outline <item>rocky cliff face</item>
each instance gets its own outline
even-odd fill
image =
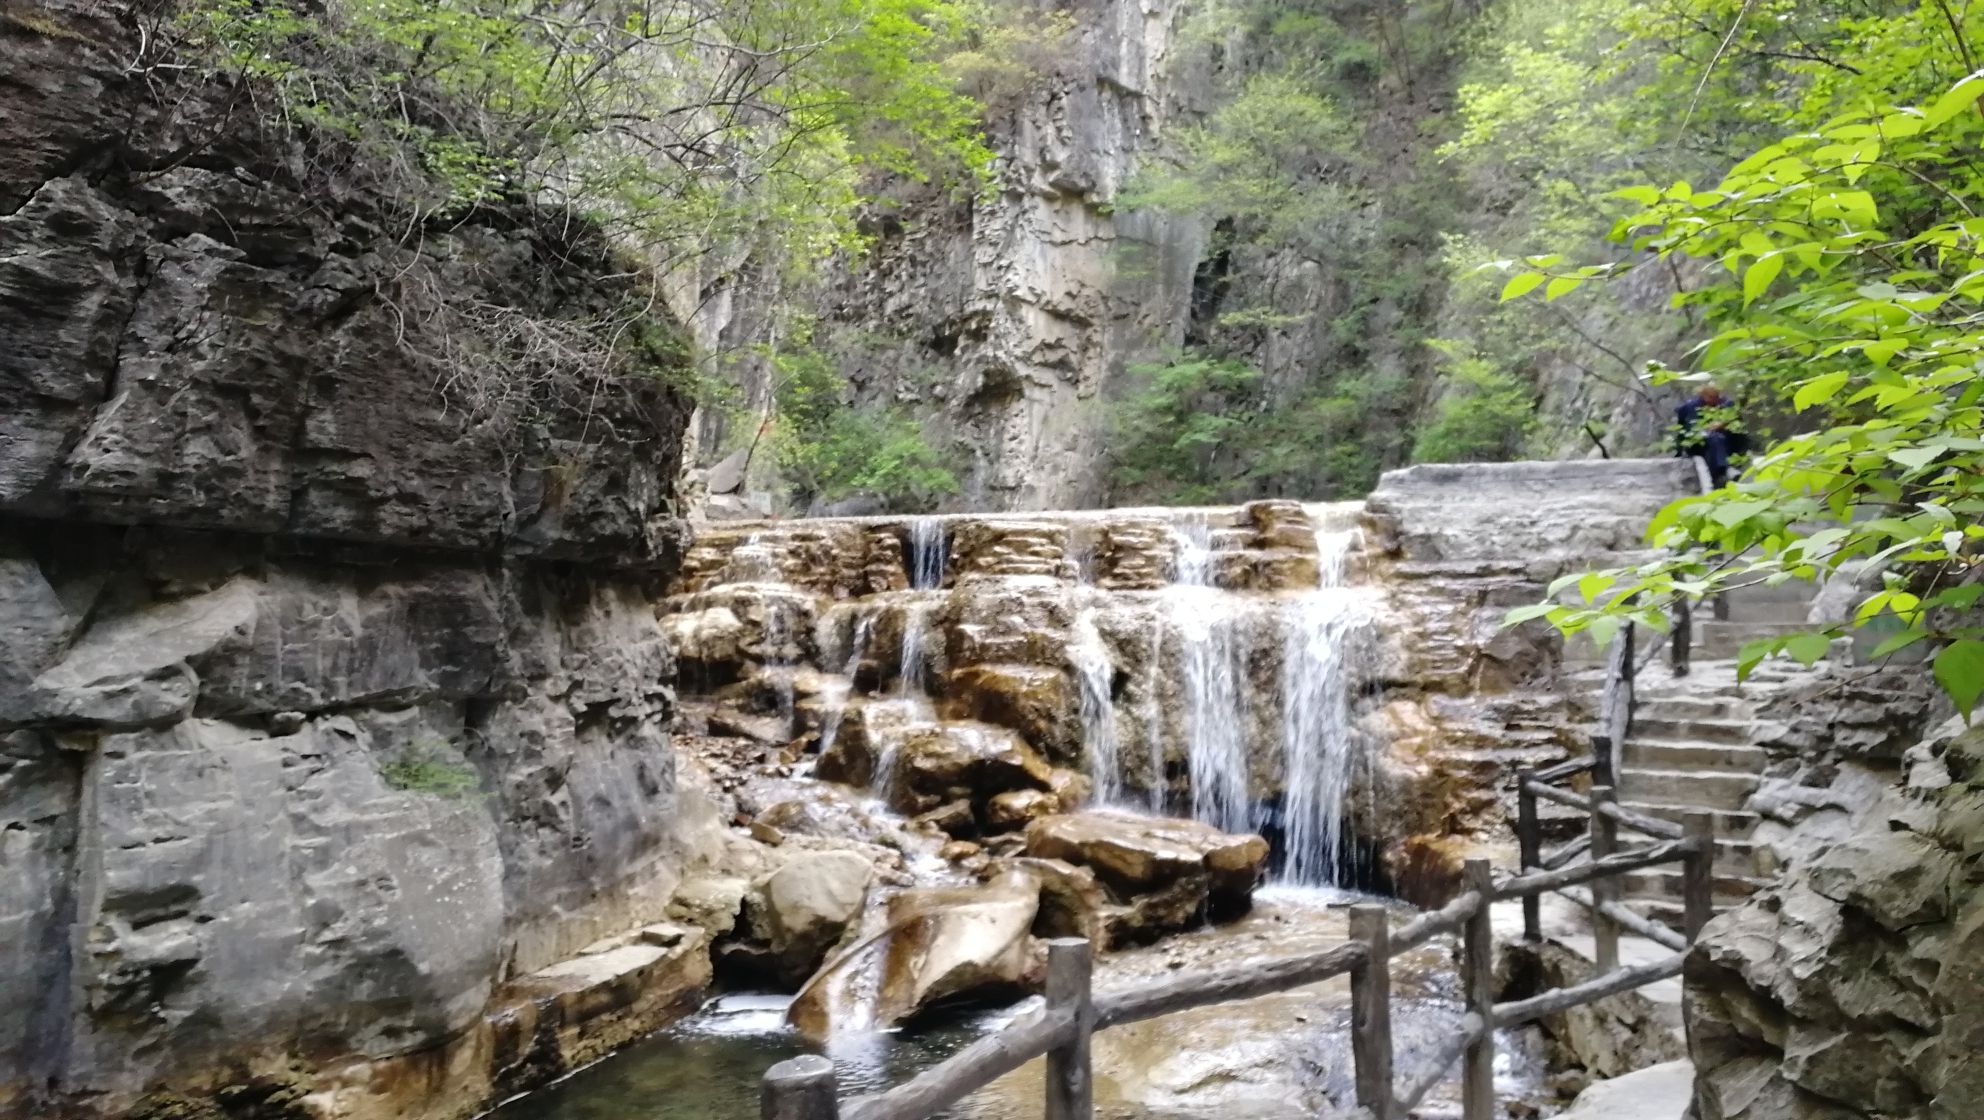
[[[670,503],[685,409],[659,382],[620,388],[589,414],[550,397],[478,410],[437,384],[432,358],[467,340],[426,298],[443,291],[488,315],[568,320],[618,299],[603,255],[520,214],[478,213],[419,239],[386,228],[380,200],[309,152],[260,131],[244,91],[145,64],[135,11],[108,5],[39,5],[0,13],[0,453],[0,1007],[0,1116],[443,1116],[561,1069],[588,1046],[557,964],[599,938],[655,921],[709,835],[669,744],[673,658],[646,602],[681,552]],[[621,978],[621,997],[587,1009],[620,1038],[661,1021],[670,999],[699,984],[687,945],[632,947],[594,973]]]
[[[1002,157],[995,191],[989,197],[964,201],[907,183],[891,186],[864,227],[877,240],[869,254],[826,282],[817,296],[820,338],[864,401],[909,405],[932,420],[933,443],[964,465],[956,508],[979,510],[1090,508],[1103,496],[1104,387],[1130,360],[1182,342],[1206,232],[1196,221],[1113,214],[1110,206],[1140,161],[1155,151],[1166,123],[1205,111],[1211,85],[1205,61],[1177,44],[1189,7],[1172,1],[1080,0],[1069,10],[1070,30],[1044,56],[1044,73],[1013,101],[994,105],[987,136]],[[714,347],[758,342],[777,294],[748,274],[695,295],[697,330]],[[769,378],[743,364],[746,396],[761,408],[770,391]],[[723,443],[722,418],[710,415],[698,433],[705,448]]]
[[[1687,964],[1688,1018],[1703,1120],[1859,1120],[1872,1117],[1953,1120],[1984,1110],[1984,1081],[1975,1054],[1984,1029],[1976,998],[1984,954],[1977,932],[1984,920],[1978,892],[1984,737],[1953,719],[1923,736],[1923,727],[1949,710],[1918,667],[1880,672],[1850,668],[1777,700],[1764,714],[1777,764],[1750,804],[1769,821],[1759,832],[1788,863],[1778,884],[1711,924]]]

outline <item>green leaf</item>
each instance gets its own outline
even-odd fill
[[[1506,614],[1502,624],[1506,627],[1511,627],[1549,614],[1553,611],[1564,609],[1553,603],[1546,602],[1513,609]]]
[[[1584,283],[1583,279],[1575,277],[1559,277],[1551,280],[1545,291],[1545,301],[1549,302],[1578,288]]]
[[[1878,368],[1886,369],[1894,355],[1907,347],[1904,340],[1887,339],[1867,343],[1861,350]]]
[[[1597,605],[1601,596],[1616,583],[1615,579],[1602,573],[1591,573],[1582,577],[1577,584],[1579,594],[1587,605]]]
[[[1925,128],[1932,128],[1941,125],[1972,106],[1984,90],[1984,81],[1973,75],[1960,82],[1925,111]]]
[[[1536,272],[1528,272],[1517,275],[1508,282],[1501,293],[1500,301],[1505,302],[1519,297],[1531,291],[1544,282],[1546,278],[1544,274]]]
[[[1946,449],[1940,446],[1925,446],[1927,447],[1905,448],[1889,452],[1887,458],[1911,470],[1919,470],[1937,458]]]
[[[1934,674],[1937,682],[1951,698],[1968,723],[1979,695],[1984,692],[1984,641],[1964,640],[1951,643],[1937,655],[1934,665]]]
[[[1759,260],[1745,272],[1743,281],[1744,303],[1746,307],[1764,294],[1783,269],[1784,261],[1783,257],[1773,255]]]
[[[1747,679],[1752,670],[1766,657],[1775,651],[1782,643],[1783,639],[1773,638],[1762,638],[1745,644],[1738,650],[1737,667],[1737,674],[1739,682]]]
[[[1592,620],[1587,628],[1595,643],[1602,648],[1609,645],[1616,635],[1622,623],[1618,617],[1602,616]]]
[[[1848,383],[1849,375],[1843,372],[1835,372],[1818,377],[1806,383],[1795,392],[1794,399],[1794,410],[1802,411],[1811,406],[1829,401]]]
[[[1747,502],[1727,502],[1719,504],[1710,514],[1712,520],[1726,528],[1732,528],[1753,516],[1769,509],[1772,503],[1768,501],[1749,501]]]
[[[1804,665],[1809,666],[1825,656],[1829,649],[1831,638],[1823,632],[1809,632],[1794,635],[1785,640],[1784,651]]]
[[[1913,629],[1893,636],[1879,644],[1868,656],[1870,660],[1877,660],[1891,655],[1928,637],[1928,631]]]

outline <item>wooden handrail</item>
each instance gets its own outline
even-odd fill
[[[1594,901],[1589,893],[1578,888],[1565,888],[1556,892],[1588,910],[1600,912],[1622,927],[1640,936],[1677,951],[1685,949],[1688,944],[1687,938],[1664,925],[1641,916],[1620,903],[1606,902],[1601,904]]]
[[[1048,1057],[1046,1120],[1092,1120],[1093,1110],[1088,1038],[1093,1031],[1202,1006],[1258,997],[1349,974],[1352,982],[1352,1042],[1357,1104],[1371,1120],[1395,1120],[1408,1114],[1457,1059],[1461,1060],[1464,1120],[1488,1120],[1496,1112],[1492,1083],[1493,1029],[1514,1026],[1677,975],[1685,952],[1652,964],[1608,969],[1591,982],[1500,1005],[1492,1004],[1492,927],[1489,902],[1559,891],[1596,913],[1603,928],[1629,930],[1669,948],[1684,950],[1709,918],[1714,846],[1711,813],[1691,812],[1684,827],[1657,822],[1683,837],[1612,855],[1590,840],[1597,858],[1559,869],[1533,870],[1495,882],[1485,859],[1465,861],[1468,891],[1392,931],[1385,906],[1364,904],[1351,907],[1350,940],[1325,951],[1252,962],[1203,974],[1176,976],[1092,994],[1090,944],[1078,938],[1049,941],[1047,1004],[890,1090],[839,1102],[834,1094],[832,1062],[812,1055],[778,1064],[765,1075],[760,1103],[764,1120],[924,1120],[1036,1057]],[[1468,1012],[1417,1077],[1400,1089],[1393,1081],[1388,961],[1440,935],[1462,934],[1462,985]],[[1569,887],[1612,880],[1628,871],[1685,859],[1686,935],[1649,921],[1595,889],[1588,895]],[[1588,807],[1595,836],[1621,824],[1638,829],[1637,814],[1614,815],[1608,787],[1599,785],[1589,799],[1558,790]],[[1548,788],[1536,773],[1518,782],[1525,798]],[[1580,845],[1573,841],[1550,858],[1569,858]],[[1525,845],[1524,859],[1542,858]],[[1538,936],[1527,919],[1524,936]]]
[[[1455,931],[1476,913],[1481,901],[1479,893],[1465,892],[1440,909],[1423,913],[1392,933],[1389,938],[1389,955],[1394,957],[1418,946],[1441,934]]]
[[[1532,780],[1523,786],[1524,790],[1533,796],[1559,803],[1588,813],[1590,809],[1589,798],[1574,792]]]
[[[1687,953],[1677,953],[1661,961],[1620,969],[1573,988],[1556,989],[1526,1000],[1498,1004],[1495,1008],[1495,1026],[1499,1029],[1512,1027],[1669,978],[1680,973]]]
[[[1431,1089],[1444,1080],[1451,1065],[1490,1028],[1478,1014],[1470,1012],[1462,1018],[1435,1054],[1434,1059],[1423,1066],[1421,1076],[1404,1091],[1397,1094],[1393,1107],[1395,1116],[1405,1116],[1418,1104]]]
[[[1549,854],[1530,865],[1545,870],[1553,870],[1564,866],[1580,855],[1589,850],[1591,836],[1587,833],[1567,843],[1555,852]]]
[[[842,1120],[924,1120],[1008,1072],[1066,1042],[1076,1030],[1075,1016],[1065,1011],[1051,1012],[1042,1010],[1021,1017],[999,1031],[979,1039],[945,1061],[922,1072],[901,1085],[881,1093],[855,1098],[840,1113]],[[791,1120],[814,1120],[808,1117]]]
[[[1213,973],[1172,977],[1097,995],[1094,1002],[1097,1030],[1202,1006],[1251,998],[1317,982],[1347,973],[1364,960],[1368,951],[1364,943],[1352,941],[1318,953],[1271,959]]]
[[[1529,776],[1533,780],[1543,782],[1551,782],[1589,771],[1596,766],[1597,760],[1590,756],[1582,756],[1535,771]]]
[[[1560,890],[1565,887],[1585,883],[1604,876],[1615,875],[1685,858],[1695,850],[1694,840],[1667,841],[1644,849],[1616,854],[1601,860],[1590,861],[1555,870],[1508,878],[1496,883],[1494,901],[1518,898],[1530,893]]]
[[[1614,801],[1606,804],[1601,810],[1605,816],[1626,827],[1644,834],[1669,839],[1682,839],[1685,834],[1681,825],[1630,810]]]

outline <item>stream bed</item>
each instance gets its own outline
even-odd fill
[[[1275,995],[1192,1010],[1099,1033],[1093,1042],[1096,1112],[1104,1120],[1289,1120],[1336,1115],[1332,1102],[1349,1100],[1348,982],[1339,978]],[[493,1112],[493,1120],[749,1120],[758,1114],[758,1078],[776,1061],[817,1049],[782,1021],[787,996],[729,993],[716,996],[690,1017],[544,1089],[510,1102]],[[1098,958],[1096,984],[1099,989],[1186,970],[1202,971],[1264,956],[1292,955],[1327,948],[1345,939],[1345,907],[1356,897],[1332,890],[1268,889],[1246,917]],[[1007,1008],[962,1010],[919,1027],[836,1038],[824,1051],[837,1062],[843,1096],[872,1092],[900,1083],[1035,1005],[1029,1000]],[[1393,964],[1395,1066],[1402,1073],[1417,1073],[1419,1056],[1434,1047],[1461,1010],[1449,942],[1441,940],[1396,958]],[[1042,1101],[1041,1062],[1035,1061],[987,1086],[947,1114],[960,1120],[1037,1120]],[[1497,1089],[1507,1097],[1533,1096],[1546,1071],[1525,1036],[1498,1037]],[[1415,1115],[1430,1118],[1457,1114],[1457,1082],[1450,1080]]]

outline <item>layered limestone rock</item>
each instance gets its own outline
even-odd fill
[[[450,342],[474,324],[447,319],[438,292],[498,315],[554,323],[610,310],[628,294],[601,247],[520,215],[485,211],[403,239],[356,165],[309,159],[263,130],[240,91],[183,69],[133,67],[150,14],[56,1],[0,25],[0,570],[0,1008],[0,1115],[455,1117],[668,1021],[709,978],[703,930],[581,951],[661,922],[685,870],[730,857],[710,800],[670,747],[674,655],[650,605],[686,542],[670,508],[685,408],[658,380],[609,389],[594,408],[475,409],[437,383]]]
[[[1975,886],[1984,866],[1984,736],[1953,719],[1910,746],[1908,731],[1934,709],[1925,681],[1903,669],[1876,673],[1860,668],[1785,696],[1771,708],[1783,759],[1750,804],[1768,820],[1758,833],[1787,861],[1778,883],[1709,925],[1687,965],[1688,1019],[1703,1120],[1872,1120],[1954,1120],[1984,1111],[1984,1084],[1974,1057],[1984,1030],[1975,995],[1984,971],[1984,915]]]
[[[1543,621],[1505,629],[1500,623],[1510,609],[1542,600],[1549,581],[1567,572],[1617,565],[1644,553],[1643,530],[1662,506],[1695,490],[1690,462],[1678,459],[1425,465],[1387,473],[1365,504],[1370,563],[1386,594],[1386,641],[1381,662],[1385,704],[1365,719],[1374,739],[1387,745],[1368,799],[1353,810],[1361,826],[1395,839],[1383,856],[1399,896],[1421,903],[1437,903],[1457,889],[1460,861],[1473,843],[1502,839],[1513,813],[1513,772],[1519,766],[1541,766],[1589,752],[1589,716],[1570,692],[1568,675],[1591,651],[1573,650]]]

